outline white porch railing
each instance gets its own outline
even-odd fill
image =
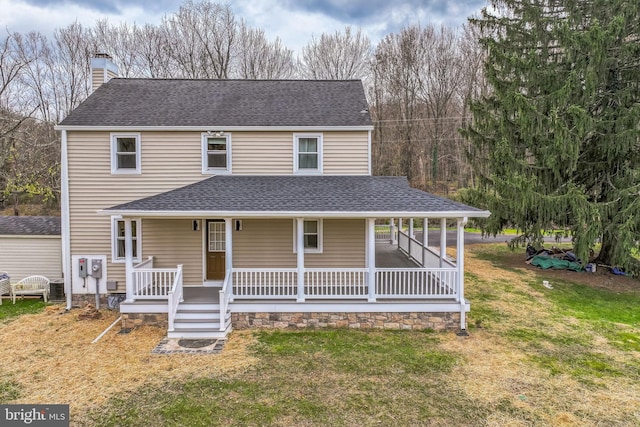
[[[154,268],[154,257],[150,257],[133,268],[133,295],[134,299],[166,299],[169,292],[173,287],[178,269],[160,268]]]
[[[440,254],[427,247],[426,249],[421,242],[401,231],[399,232],[398,241],[399,249],[412,258],[421,265],[424,265],[428,267],[456,268],[456,264],[445,257],[442,264],[440,262]]]
[[[390,224],[386,224],[384,225],[375,225],[375,240],[378,241],[386,241],[388,242],[391,238],[391,226]]]
[[[232,271],[232,291],[234,299],[258,298],[296,298],[297,294],[297,269],[258,269],[234,268]]]
[[[233,288],[231,284],[233,275],[231,271],[227,271],[223,284],[222,288],[219,292],[220,318],[220,331],[226,331],[226,315],[229,303],[233,298]]]
[[[173,284],[171,290],[167,293],[168,305],[168,330],[173,332],[174,328],[175,317],[180,303],[183,302],[183,265],[178,265]]]
[[[134,269],[134,299],[166,299],[169,292],[171,290],[177,274],[177,269],[141,268],[143,269]]]
[[[412,298],[433,299],[456,298],[458,294],[456,282],[457,268],[376,268],[374,298]],[[250,299],[298,299],[296,269],[255,269],[233,268],[231,278],[231,289],[233,300]],[[368,268],[343,268],[329,269],[311,268],[304,271],[304,299],[369,299],[368,276]],[[221,312],[223,307],[221,291]]]
[[[442,298],[457,298],[456,280],[457,270],[453,268],[406,269],[394,268],[378,268],[376,271],[376,296],[382,298],[431,298],[435,299]]]
[[[427,266],[431,266],[435,267],[440,265],[440,258],[438,253],[429,248],[426,248],[426,249],[423,253],[425,257],[426,263]],[[455,265],[452,264],[448,267],[455,268]]]
[[[309,269],[305,269],[304,278],[304,290],[306,298],[358,298],[367,297],[369,293],[367,279],[368,270],[365,268],[342,268],[338,269],[318,268],[313,268]]]

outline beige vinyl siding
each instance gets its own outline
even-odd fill
[[[232,173],[243,175],[254,174],[269,175],[284,175],[293,173],[294,153],[294,145],[293,132],[232,132]],[[355,132],[309,132],[311,133],[323,133],[323,173],[330,175],[365,175],[369,173],[368,162],[368,134],[365,130]]]
[[[154,219],[142,219],[142,226],[143,250],[146,256],[154,255],[154,268],[174,268],[179,264],[183,264],[183,284],[188,285],[201,285],[203,281],[203,254],[202,231],[192,231],[192,220]]]
[[[293,132],[234,132],[232,135],[232,173],[244,175],[284,175],[293,173]]]
[[[61,253],[61,236],[0,236],[0,271],[7,271],[11,277],[11,282],[16,282],[25,277],[36,274],[45,276],[51,279],[62,278]]]
[[[293,250],[293,241],[294,219],[243,219],[243,230],[233,232],[233,266],[239,268],[295,268],[297,264],[297,257]],[[331,268],[348,267],[359,268],[365,266],[365,221],[358,219],[324,219],[323,224],[323,254],[305,253],[305,267],[324,267]]]
[[[361,132],[325,132],[323,135],[323,174],[328,175],[365,175],[369,174],[368,134],[365,130]]]
[[[202,132],[140,132],[141,174],[111,174],[111,133],[106,131],[67,131],[69,169],[70,247],[72,255],[107,255],[109,280],[118,281],[118,291],[124,291],[124,263],[111,263],[111,221],[108,216],[96,215],[99,210],[187,185],[211,177],[202,173]],[[232,174],[251,174],[280,175],[293,173],[293,132],[230,132],[232,140]],[[329,174],[364,174],[368,172],[367,131],[352,132],[324,132],[324,173]],[[247,266],[274,266],[273,261],[277,261],[281,267],[295,266],[295,255],[292,250],[292,220],[274,221],[278,231],[272,229],[257,231],[257,238],[262,233],[273,238],[264,238],[247,249],[240,250],[237,261]],[[152,238],[143,225],[141,258],[157,254],[152,252],[157,249],[146,245],[147,238]],[[274,240],[287,249],[276,248],[281,254],[278,259],[265,261],[264,257],[272,256]],[[246,235],[243,231],[236,233],[241,240]],[[77,266],[72,265],[72,276]],[[251,229],[251,220],[246,223]]]
[[[295,268],[297,264],[296,255],[292,250],[293,228],[291,219],[243,219],[242,231],[233,231],[233,266],[239,268]]]
[[[97,211],[102,209],[190,184],[206,178],[201,172],[201,132],[141,132],[141,174],[111,174],[111,141],[109,132],[69,132],[68,134],[70,230],[71,236],[70,243],[71,255],[107,255],[107,259],[111,262],[111,221],[109,216],[97,215]],[[118,291],[124,291],[125,282],[124,263],[110,263],[108,267],[109,280],[118,280]],[[143,225],[142,242],[142,258],[155,254],[146,249],[145,244],[146,237]],[[76,266],[72,265],[72,275],[75,275]]]
[[[315,253],[305,253],[305,266],[312,268],[320,268],[325,267],[329,268],[350,267],[356,268],[365,267],[366,236],[365,229],[365,220],[359,219],[323,219],[323,252],[319,254]],[[290,244],[292,250],[293,246],[293,242],[291,239]]]

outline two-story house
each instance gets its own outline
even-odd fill
[[[83,298],[106,302],[106,295],[122,295],[123,325],[159,319],[167,324],[169,337],[221,337],[233,327],[298,325],[418,328],[435,327],[465,328],[465,314],[470,308],[464,297],[463,229],[468,217],[487,217],[487,212],[410,188],[405,178],[371,176],[371,121],[361,81],[121,79],[112,77],[117,71],[107,57],[93,61],[95,91],[59,124],[62,140],[62,229],[64,278],[69,307]],[[442,241],[439,251],[428,246],[426,235],[421,242],[400,226],[399,246],[413,261],[405,267],[376,265],[376,219],[436,219],[446,227],[446,218],[458,223],[457,260],[447,259]]]

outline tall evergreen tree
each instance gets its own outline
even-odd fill
[[[461,132],[472,141],[471,157],[480,180],[479,186],[468,193],[465,199],[491,210],[492,215],[482,226],[491,235],[510,225],[522,229],[524,239],[539,241],[545,232],[562,227],[571,232],[578,256],[585,260],[596,243],[601,242],[597,262],[636,270],[637,264],[632,257],[632,250],[639,248],[640,234],[640,2],[636,0],[493,0],[481,17],[471,22],[491,34],[480,41],[487,50],[486,73],[492,89],[491,94],[474,103],[472,109],[474,121]]]

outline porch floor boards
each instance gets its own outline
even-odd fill
[[[185,286],[183,289],[183,298],[185,303],[194,303],[219,304],[219,295],[220,287],[200,286]]]
[[[397,245],[392,245],[391,243],[383,241],[378,241],[376,244],[376,255],[375,259],[376,267],[385,268],[418,268],[421,267],[399,250]]]

